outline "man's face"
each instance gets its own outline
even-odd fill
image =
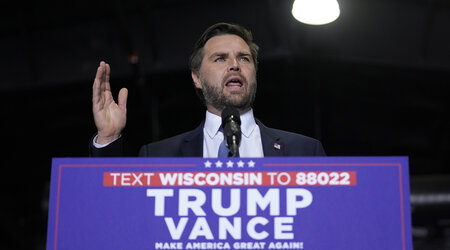
[[[200,70],[199,72],[192,72],[192,76],[195,86],[201,89],[205,98],[207,107],[210,112],[220,115],[222,110],[227,106],[233,106],[244,112],[250,109],[256,94],[256,71],[249,47],[243,39],[235,35],[221,35],[210,38],[206,43],[203,49],[204,54]]]

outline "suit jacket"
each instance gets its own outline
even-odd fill
[[[264,156],[268,157],[273,156],[325,156],[325,152],[321,144],[318,140],[298,134],[271,128],[264,126],[260,121],[256,120],[260,130],[263,147]],[[204,121],[196,129],[173,137],[145,145],[140,148],[139,156],[146,157],[203,157],[203,133]],[[90,155],[96,157],[110,157],[123,156],[122,139],[120,138],[106,147],[99,149],[94,147],[91,141],[90,150]]]

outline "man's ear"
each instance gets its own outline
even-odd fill
[[[202,86],[199,73],[193,70],[191,72],[191,76],[194,84],[196,88],[201,89],[202,89]]]

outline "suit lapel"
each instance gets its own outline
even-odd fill
[[[192,130],[190,134],[185,137],[183,143],[182,141],[181,150],[181,156],[186,157],[202,157],[203,155],[203,132],[204,122],[202,122],[196,129]]]
[[[284,148],[285,146],[283,142],[281,141],[279,136],[274,133],[257,119],[255,119],[260,129],[261,137],[263,148],[264,155],[265,157],[270,156],[284,156]]]

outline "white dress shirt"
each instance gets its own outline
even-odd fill
[[[241,140],[239,147],[239,157],[264,157],[260,131],[259,127],[256,123],[253,114],[253,109],[240,116],[241,122],[241,129],[242,133]],[[203,132],[204,132],[203,151],[203,157],[208,158],[214,158],[218,157],[218,150],[220,145],[224,138],[223,133],[219,129],[222,123],[222,118],[206,110],[206,117]]]

